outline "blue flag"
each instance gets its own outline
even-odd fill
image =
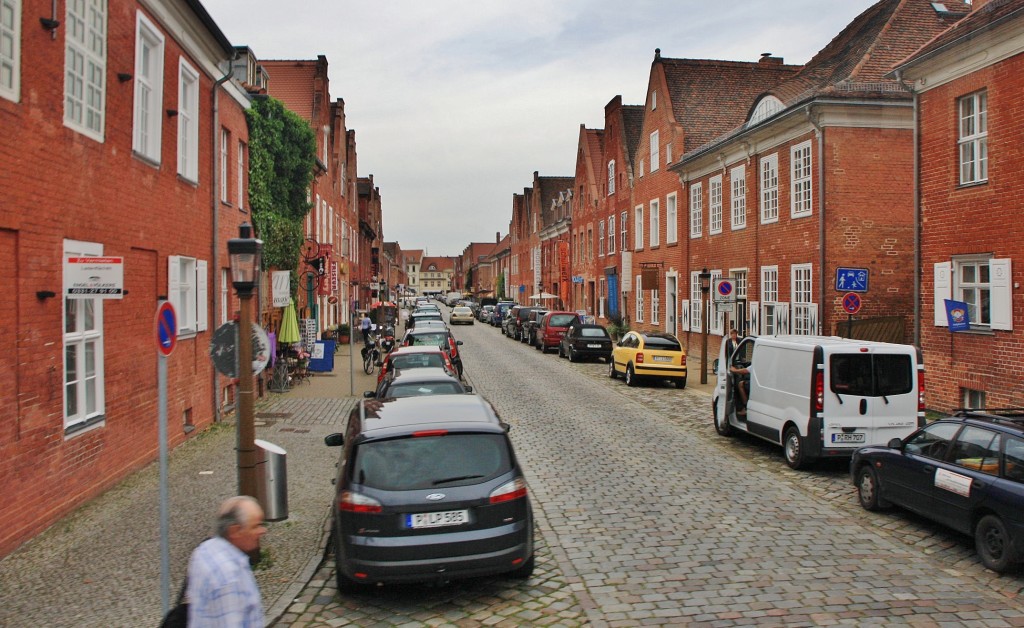
[[[970,329],[970,323],[968,307],[967,303],[948,299],[944,299],[948,323],[950,332],[956,332],[965,331]]]

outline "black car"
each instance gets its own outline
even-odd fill
[[[439,310],[416,310],[410,314],[409,318],[406,320],[405,329],[414,329],[419,321],[430,320],[445,321]]]
[[[611,360],[612,346],[612,341],[607,331],[602,325],[575,323],[568,328],[560,342],[558,350],[560,357],[568,357],[570,361],[574,362],[584,358],[599,358],[607,362]]]
[[[850,471],[861,504],[867,511],[898,505],[975,538],[977,552],[985,567],[1000,573],[1024,559],[1024,409],[989,411],[963,410],[950,417],[936,420],[904,439],[894,439],[885,446],[869,446],[858,449],[852,457]]]
[[[444,368],[427,367],[409,369],[393,368],[379,382],[376,390],[364,392],[364,397],[380,399],[435,395],[463,394],[472,392],[472,386],[464,385]]]
[[[527,485],[507,434],[508,429],[488,402],[475,395],[441,395],[406,399],[362,400],[350,413],[346,431],[325,437],[327,446],[342,446],[333,511],[333,533],[338,590],[347,592],[360,584],[415,582],[444,582],[455,579],[503,574],[527,579],[534,570],[534,523]]]
[[[489,319],[489,323],[493,326],[501,327],[509,311],[514,307],[515,303],[508,301],[500,301],[495,306],[495,308]]]
[[[531,310],[522,324],[521,329],[520,340],[531,346],[536,344],[537,333],[540,322],[543,317],[549,310],[541,308],[531,308]]]
[[[539,308],[528,306],[514,306],[510,311],[506,321],[503,323],[506,336],[518,341],[524,340],[524,325],[532,311]]]
[[[450,360],[458,373],[458,377],[462,379],[463,371],[463,364],[458,347],[462,345],[463,341],[456,341],[449,330],[445,328],[431,326],[420,329],[411,329],[405,333],[400,346],[437,346],[449,353]]]

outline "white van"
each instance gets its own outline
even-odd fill
[[[717,384],[713,394],[713,414],[716,431],[724,437],[739,429],[784,447],[786,463],[796,470],[814,459],[849,455],[863,445],[882,444],[908,435],[925,423],[923,369],[920,351],[915,346],[820,336],[786,336],[746,337],[738,343],[731,356],[725,356],[727,343],[723,343],[715,365]],[[748,400],[744,408],[741,386],[749,386]]]

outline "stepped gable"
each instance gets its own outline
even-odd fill
[[[267,72],[271,95],[282,102],[291,111],[306,120],[312,120],[314,107],[314,91],[312,87],[316,79],[317,67],[317,62],[308,60],[265,60],[259,62]]]
[[[573,189],[575,182],[575,177],[542,177],[536,178],[539,184],[541,217],[541,228],[554,224],[556,222],[553,208],[561,193]]]

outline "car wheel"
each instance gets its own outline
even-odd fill
[[[682,378],[675,378],[673,381],[677,389],[685,389],[687,381],[686,376]]]
[[[728,421],[727,413],[718,414],[718,405],[714,399],[712,402],[712,409],[714,425],[716,431],[720,436],[729,437],[733,434],[733,428],[732,426]]]
[[[608,371],[610,379],[611,378],[615,380],[617,376],[613,359],[609,358],[608,361],[609,370]]]
[[[799,432],[795,427],[791,427],[786,430],[783,443],[786,462],[792,469],[799,469],[806,465],[802,448],[802,443]]]
[[[545,351],[543,346],[543,342],[537,341],[535,342],[534,343],[534,347],[543,354]]]
[[[882,509],[890,505],[880,497],[880,489],[877,474],[869,464],[865,464],[858,470],[856,478],[856,483],[859,501],[862,507],[869,511],[874,511]]]
[[[561,343],[560,343],[557,350],[559,359],[560,358],[562,358],[566,357]]]
[[[997,515],[986,515],[978,523],[975,529],[976,550],[985,567],[999,573],[1007,570],[1015,561],[1012,540],[1003,521]]]
[[[507,573],[508,578],[521,579],[526,579],[531,577],[534,571],[535,565],[535,559],[532,554],[521,566]]]
[[[624,379],[627,386],[634,387],[638,385],[637,377],[635,374],[632,364],[627,365]]]
[[[571,347],[570,346],[568,358],[570,362],[577,362],[578,358],[573,348]]]

